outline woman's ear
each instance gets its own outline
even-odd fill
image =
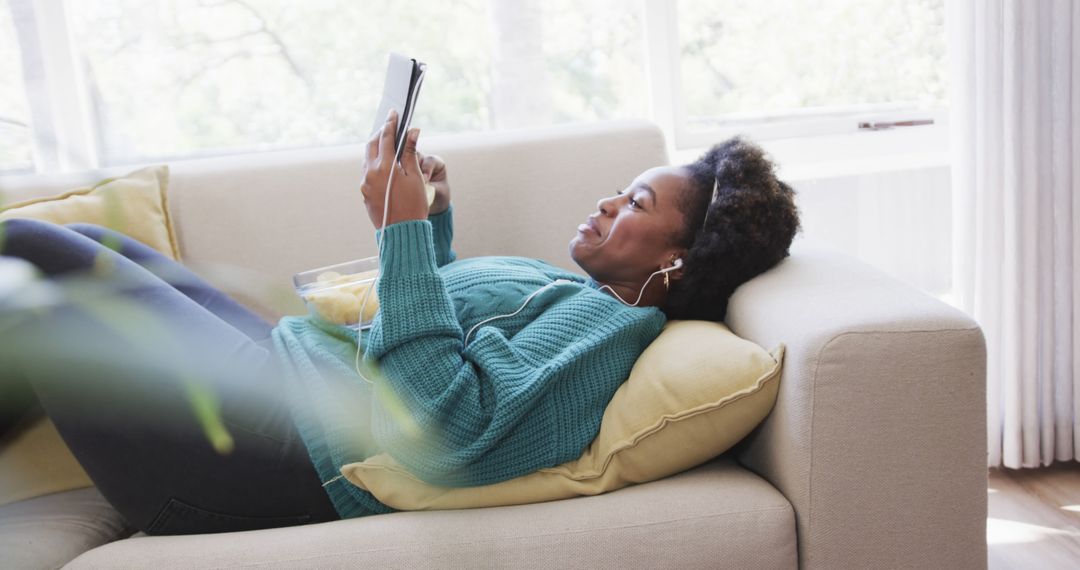
[[[683,258],[688,254],[684,250],[671,253],[669,257],[668,262],[662,269],[665,269],[674,267],[675,269],[664,274],[673,280],[681,279],[683,275],[685,266],[685,262]]]

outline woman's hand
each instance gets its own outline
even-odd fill
[[[382,228],[383,214],[388,181],[393,170],[393,176],[386,222],[388,226],[402,221],[427,219],[428,211],[427,199],[419,158],[415,151],[420,129],[409,129],[405,136],[404,146],[399,164],[394,161],[395,149],[394,140],[398,122],[397,114],[391,110],[386,123],[369,141],[361,189],[369,218],[377,230]]]
[[[435,189],[435,198],[428,211],[428,216],[444,213],[450,206],[450,190],[447,178],[446,165],[441,157],[434,155],[425,155],[418,153],[420,160],[420,166],[425,178]]]

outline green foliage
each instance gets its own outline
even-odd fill
[[[104,142],[113,156],[171,156],[215,151],[223,148],[246,149],[337,144],[366,140],[371,130],[389,50],[412,54],[432,65],[428,83],[436,86],[438,93],[425,92],[430,104],[421,105],[417,121],[429,132],[485,129],[485,101],[488,64],[485,1],[433,3],[420,10],[405,3],[382,3],[375,10],[370,3],[318,1],[300,3],[283,0],[201,2],[188,0],[149,3],[136,0],[118,0],[81,4],[72,10],[77,42],[86,55],[92,79],[101,94],[109,135]]]
[[[4,249],[4,245],[6,230],[6,225],[4,222],[0,222],[0,255],[3,255]],[[5,207],[5,198],[2,190],[0,190],[0,211],[3,211]]]
[[[788,0],[680,0],[679,28],[682,39],[682,82],[689,116],[714,117],[730,113],[791,111],[795,109],[895,102],[908,102],[926,105],[942,104],[946,96],[944,55],[943,0],[840,0],[792,2]]]
[[[111,264],[99,264],[92,274],[69,274],[48,280],[37,280],[19,289],[0,311],[0,359],[33,377],[36,373],[52,377],[63,375],[60,381],[85,382],[80,370],[83,366],[108,372],[110,365],[135,370],[152,370],[143,366],[148,362],[160,363],[179,378],[197,419],[211,445],[220,453],[229,453],[233,447],[232,438],[221,420],[219,403],[203,378],[177,358],[183,348],[173,330],[153,313],[123,294],[123,284],[106,284],[100,272],[112,271]],[[78,311],[124,341],[123,353],[104,353],[95,349],[89,349],[78,331],[67,330],[61,309]],[[0,381],[20,381],[5,374]],[[117,402],[117,405],[134,405],[134,402]],[[27,326],[37,333],[26,335]],[[42,334],[46,334],[49,342],[43,342]]]
[[[197,420],[202,427],[207,438],[217,453],[224,455],[229,454],[234,448],[235,442],[223,423],[220,413],[220,404],[214,392],[196,378],[191,378],[183,382],[185,391],[195,413]]]
[[[488,0],[471,0],[449,3],[391,3],[267,0],[245,2],[180,0],[150,3],[137,0],[111,0],[73,4],[70,9],[77,47],[85,54],[91,85],[101,96],[106,152],[114,160],[221,152],[219,150],[329,145],[365,141],[370,132],[389,50],[410,54],[431,64],[415,122],[430,134],[491,129],[492,52],[495,48]],[[550,114],[557,123],[644,114],[647,93],[641,64],[640,15],[637,4],[616,0],[596,0],[580,5],[569,0],[541,3],[544,58],[551,84],[527,86],[551,93]]]
[[[148,375],[165,374],[178,379],[193,413],[209,443],[220,453],[230,453],[234,442],[220,416],[220,402],[204,376],[184,358],[186,346],[171,323],[165,321],[125,293],[126,283],[110,278],[116,268],[107,252],[101,252],[90,271],[37,280],[19,289],[0,304],[0,361],[24,369],[31,375],[44,372],[52,377],[58,373],[72,381],[82,381],[81,367],[103,368],[116,365],[118,370],[149,370]],[[245,289],[270,300],[275,306],[284,295],[293,296],[291,288],[274,286],[263,277],[236,268],[206,267],[205,274],[224,286]],[[65,320],[57,317],[61,308],[89,317],[99,327],[122,339],[123,344],[115,350],[86,352],[86,345],[78,330],[68,330]],[[106,206],[108,225],[120,231],[124,229],[125,221],[118,209]],[[47,341],[38,336],[24,334],[33,329],[44,324]],[[155,268],[169,283],[180,284],[178,276],[171,276],[162,268]],[[0,382],[19,381],[9,375],[0,375]],[[107,247],[118,250],[121,244],[113,240]],[[0,223],[0,239],[6,226]],[[117,405],[131,405],[129,401]]]
[[[539,45],[517,45],[518,52],[537,53],[543,69],[516,76],[510,90],[537,92],[528,102],[545,108],[512,111],[531,115],[523,118],[560,123],[648,115],[648,87],[641,3],[624,0],[464,0],[457,2],[368,2],[268,0],[90,0],[67,4],[75,46],[85,60],[89,92],[97,99],[105,157],[113,162],[262,149],[343,144],[367,140],[389,51],[411,54],[431,64],[415,122],[427,135],[494,128],[493,105],[499,41],[521,42],[511,31],[500,40],[494,26],[514,26],[493,16],[496,1],[535,15]],[[690,122],[715,121],[731,114],[784,113],[799,109],[893,102],[939,105],[945,98],[943,0],[680,0],[678,4],[682,86]],[[20,81],[0,83],[0,169],[30,165],[29,113]],[[0,0],[0,74],[20,76],[18,47],[5,0]],[[515,125],[519,120],[500,117],[498,124]]]

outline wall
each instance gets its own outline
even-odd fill
[[[949,167],[940,165],[909,169],[789,181],[796,191],[805,234],[833,245],[928,293],[948,300],[951,283],[951,208]]]

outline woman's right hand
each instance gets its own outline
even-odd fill
[[[395,136],[398,118],[394,111],[390,111],[387,122],[368,142],[366,160],[363,166],[361,189],[369,218],[376,229],[382,229],[384,206],[386,210],[386,225],[403,221],[427,219],[427,197],[424,187],[424,179],[416,149],[420,129],[411,128],[406,133],[400,164],[395,161]],[[391,172],[393,172],[392,186],[389,190],[391,196],[388,207],[384,205],[386,201]]]
[[[435,197],[429,209],[429,216],[444,213],[450,206],[450,190],[447,177],[446,165],[442,158],[436,155],[425,155],[417,153],[420,160],[420,167],[426,181],[435,188]]]

